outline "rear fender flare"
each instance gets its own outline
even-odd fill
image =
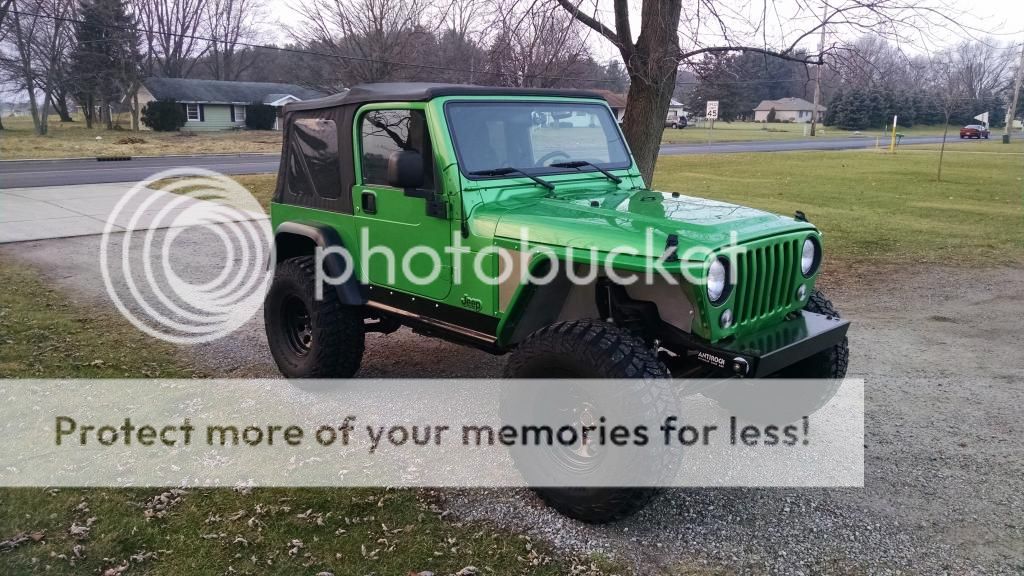
[[[286,259],[299,256],[316,255],[316,247],[325,250],[332,247],[345,247],[335,228],[324,225],[288,221],[280,224],[275,230],[274,251],[275,262],[279,263]],[[367,300],[364,287],[353,272],[342,282],[334,286],[340,300],[344,304],[353,306],[366,304]],[[324,255],[323,262],[324,269],[329,277],[338,278],[345,274],[350,263],[341,255],[333,251]]]

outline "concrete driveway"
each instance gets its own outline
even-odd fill
[[[108,183],[84,185],[6,189],[0,191],[0,243],[102,234],[106,224],[123,198],[132,192],[135,183]],[[209,202],[149,188],[139,188],[124,204],[113,218],[113,232],[187,225],[199,223],[194,214],[202,214],[204,210],[194,210]],[[266,218],[262,213],[249,213],[249,219]]]

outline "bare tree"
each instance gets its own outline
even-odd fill
[[[994,93],[1004,87],[1009,80],[1011,69],[1015,54],[1011,46],[988,40],[964,41],[950,51],[948,66],[953,80],[962,87],[967,97],[978,98]]]
[[[582,3],[589,0],[556,0],[559,5],[576,19],[600,34],[620,51],[631,81],[623,128],[645,180],[651,183],[660,145],[660,137],[680,63],[709,54],[733,52],[755,52],[811,64],[822,64],[826,53],[835,52],[835,44],[813,48],[814,37],[825,26],[831,31],[872,33],[879,36],[921,41],[939,30],[957,26],[956,13],[941,0],[828,0],[822,18],[822,3],[810,0],[800,0],[790,3],[727,3],[710,0],[694,0],[683,7],[683,0],[642,0],[640,8],[640,29],[634,34],[630,20],[630,0],[612,0],[614,23],[608,24],[596,15],[596,5]],[[801,54],[800,48],[812,50]]]
[[[537,5],[525,10],[518,8],[519,2],[511,1],[495,3],[493,38],[490,49],[492,70],[496,74],[489,81],[510,86],[535,87],[552,87],[559,84],[560,77],[566,77],[576,65],[590,58],[585,29],[556,5]]]
[[[143,30],[143,38],[146,48],[145,73],[177,78],[188,77],[197,62],[209,48],[206,41],[199,39],[207,11],[208,0],[136,0],[137,17]]]
[[[441,65],[456,63],[461,70],[438,70],[436,76],[443,81],[458,83],[480,83],[492,81],[493,77],[486,72],[488,58],[485,48],[485,38],[495,26],[494,20],[491,16],[495,3],[491,0],[450,0],[443,9],[442,29],[438,35],[435,62]]]
[[[220,80],[237,80],[256,60],[256,53],[252,50],[239,50],[239,43],[253,42],[258,37],[258,29],[264,18],[265,6],[263,0],[209,0],[206,11],[205,35],[211,39],[208,57],[204,60],[214,78]]]
[[[945,120],[942,142],[940,148],[939,160],[937,170],[937,181],[941,181],[944,153],[951,115],[960,101],[966,94],[965,87],[960,77],[960,72],[956,63],[948,54],[944,54],[945,58],[932,64],[931,68],[934,72]]]
[[[46,135],[48,131],[48,117],[58,82],[62,79],[63,68],[72,39],[67,19],[73,16],[73,3],[69,0],[16,0],[11,3],[7,15],[10,19],[9,42],[14,46],[14,56],[9,58],[5,55],[3,61],[20,89],[27,93],[34,129],[37,135]]]
[[[347,85],[362,82],[377,82],[397,79],[409,73],[403,61],[424,49],[412,32],[429,30],[424,25],[428,12],[434,9],[428,0],[301,0],[296,8],[303,22],[290,31],[296,39],[308,46],[312,45],[338,56],[338,77],[331,82]]]
[[[0,0],[0,30],[4,29],[2,26],[6,19],[10,9],[13,3],[13,0]]]

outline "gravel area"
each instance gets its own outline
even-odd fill
[[[864,489],[680,489],[668,491],[648,508],[629,520],[606,526],[587,526],[552,513],[525,489],[443,491],[443,505],[459,518],[485,520],[536,535],[567,551],[600,552],[629,561],[642,573],[716,574],[725,573],[815,574],[1024,574],[1024,453],[1021,449],[1024,357],[1020,352],[1024,306],[1024,270],[1007,268],[972,271],[954,267],[888,271],[858,280],[845,271],[842,284],[826,282],[827,293],[854,323],[851,329],[851,375],[866,378],[866,475]],[[416,335],[405,329],[388,336],[370,335],[361,375],[376,377],[487,377],[499,375],[505,359]],[[0,253],[38,267],[72,298],[91,305],[108,305],[97,264],[98,236],[0,246]],[[210,344],[182,349],[182,354],[215,376],[276,376],[258,317],[230,337]],[[181,274],[203,275],[219,269],[218,254],[182,239],[192,255]]]

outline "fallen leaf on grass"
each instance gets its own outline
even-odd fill
[[[73,537],[77,539],[83,539],[87,538],[90,530],[89,524],[81,525],[74,521],[69,529],[69,534]]]
[[[39,542],[44,538],[45,534],[39,530],[31,533],[21,532],[6,540],[0,541],[0,551],[7,551],[12,550],[25,543],[30,541],[35,542]]]

